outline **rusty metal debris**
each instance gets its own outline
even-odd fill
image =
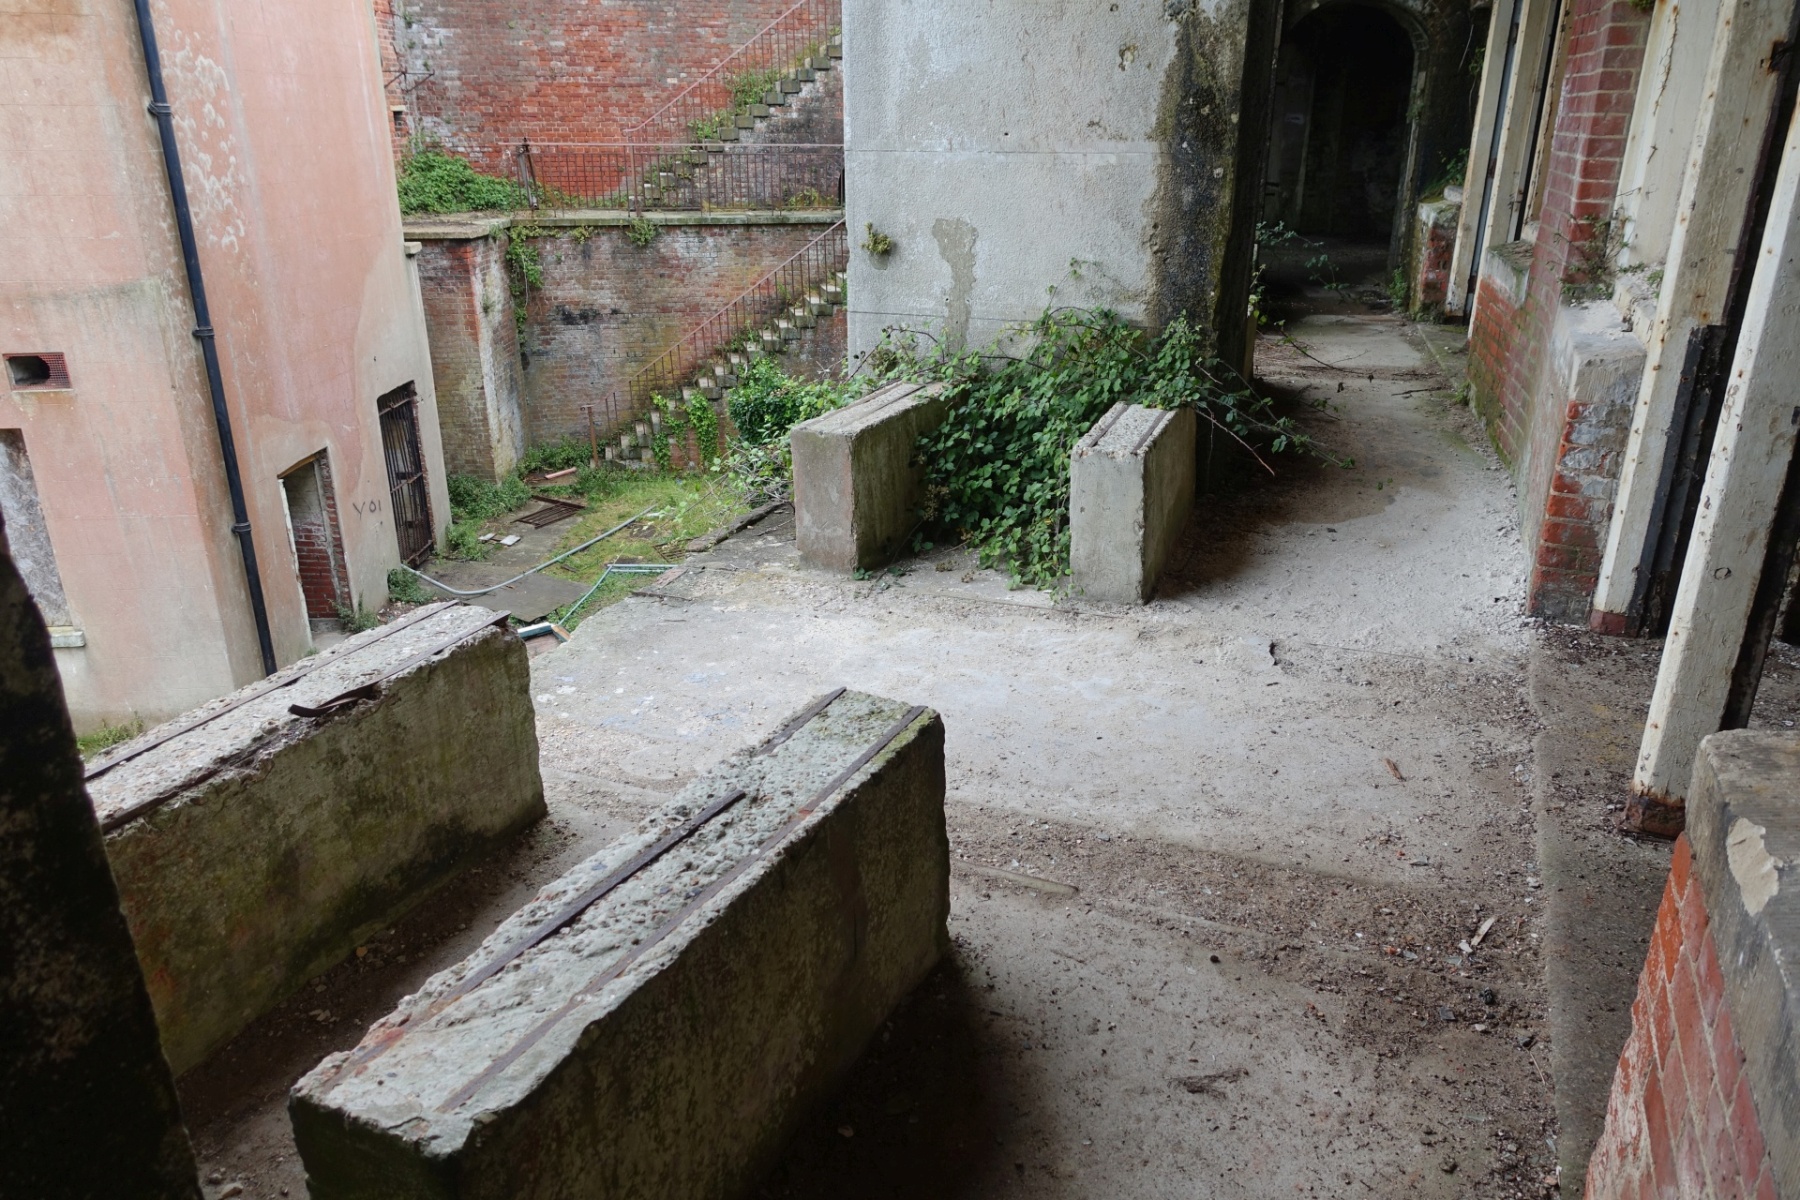
[[[544,507],[514,519],[516,523],[524,523],[537,528],[543,528],[574,516],[586,511],[586,504],[568,499],[534,494],[533,498],[543,503]]]

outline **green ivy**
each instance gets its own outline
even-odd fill
[[[785,373],[770,358],[762,357],[752,360],[739,370],[737,383],[728,393],[728,410],[741,438],[754,445],[763,445],[786,436],[793,425],[843,405],[849,394],[846,384],[798,379]]]
[[[1271,401],[1252,392],[1207,353],[1200,333],[1182,316],[1153,336],[1108,311],[1059,310],[1047,313],[1020,332],[1029,338],[1029,349],[1017,358],[999,351],[920,354],[913,343],[888,339],[870,361],[880,377],[944,380],[949,412],[942,426],[921,438],[917,450],[927,479],[917,543],[927,549],[934,539],[967,541],[986,565],[1005,565],[1017,583],[1057,587],[1069,570],[1069,457],[1076,442],[1117,402],[1160,408],[1192,407],[1204,421],[1245,443],[1254,441],[1277,453],[1293,448],[1318,452],[1288,417],[1275,414]]]
[[[710,402],[704,395],[696,393],[685,405],[659,394],[651,398],[661,418],[651,440],[652,453],[661,470],[668,471],[672,466],[672,443],[690,431],[694,434],[699,458],[703,465],[715,465],[720,459],[719,423],[717,415]]]
[[[402,160],[397,178],[398,200],[403,214],[509,211],[527,208],[530,201],[525,189],[511,180],[478,172],[467,159],[435,149],[410,154]]]
[[[523,337],[527,322],[530,289],[543,287],[542,256],[535,240],[546,235],[546,231],[538,226],[527,224],[516,226],[510,231],[504,256],[513,306],[513,314],[518,334]]]

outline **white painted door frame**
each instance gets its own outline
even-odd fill
[[[1766,228],[1749,288],[1746,316],[1731,366],[1720,425],[1709,460],[1699,513],[1682,575],[1632,787],[1642,806],[1671,811],[1684,802],[1701,738],[1720,730],[1769,546],[1770,533],[1788,476],[1800,427],[1800,280],[1800,119],[1790,123]]]
[[[1501,114],[1514,70],[1518,26],[1515,22],[1521,0],[1495,0],[1485,47],[1476,114],[1464,184],[1464,197],[1459,219],[1447,289],[1446,310],[1453,314],[1466,314],[1475,290],[1471,281],[1479,267],[1477,256],[1485,247],[1481,237],[1494,192],[1494,173],[1500,149]]]
[[[1722,321],[1727,292],[1779,78],[1770,61],[1771,48],[1788,36],[1795,0],[1724,0],[1720,7],[1704,90],[1648,348],[1648,357],[1633,420],[1593,606],[1597,613],[1625,617],[1641,599],[1639,583],[1659,532],[1667,466],[1684,367],[1696,331]]]

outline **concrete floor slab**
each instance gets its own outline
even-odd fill
[[[838,683],[927,703],[945,716],[956,951],[770,1177],[767,1195],[1253,1197],[1280,1194],[1542,1196],[1556,1164],[1540,943],[1544,928],[1528,787],[1535,722],[1525,686],[1532,625],[1522,617],[1523,571],[1508,480],[1445,379],[1394,318],[1341,315],[1289,325],[1300,347],[1266,339],[1259,369],[1286,389],[1330,404],[1304,421],[1353,468],[1286,462],[1191,526],[1152,603],[1129,611],[1017,590],[952,550],[857,583],[805,569],[792,549],[791,521],[776,516],[701,556],[657,598],[631,597],[584,622],[572,641],[532,660],[544,774],[557,835],[506,867],[491,896],[515,896],[604,830],[629,826],[725,753],[756,740],[802,701]],[[324,1030],[295,1010],[267,1023],[271,1060],[294,1061],[289,1040],[336,1049],[512,909],[472,898],[455,928],[402,928],[394,939],[428,960],[344,978]],[[227,1178],[298,1182],[258,1082],[222,1071],[191,1086],[200,1151]],[[1474,954],[1459,948],[1490,915],[1496,923]]]

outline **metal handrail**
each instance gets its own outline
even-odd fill
[[[841,143],[703,143],[549,142],[521,141],[517,149],[518,177],[533,199],[534,207],[581,207],[614,208],[633,212],[829,208],[842,206],[844,152]]]
[[[609,394],[602,403],[586,407],[608,437],[627,422],[638,420],[656,396],[678,392],[700,366],[724,351],[737,339],[757,330],[778,314],[783,303],[808,300],[808,294],[848,265],[848,241],[845,223],[841,220],[833,224],[631,376],[622,388]]]
[[[653,140],[675,140],[692,135],[691,124],[731,110],[733,84],[723,76],[730,69],[733,80],[751,71],[792,68],[811,47],[823,49],[842,22],[841,0],[799,0],[644,120],[624,131],[622,141],[649,141],[642,135],[660,122],[673,126],[674,137]],[[713,89],[710,95],[702,95],[702,89]]]

